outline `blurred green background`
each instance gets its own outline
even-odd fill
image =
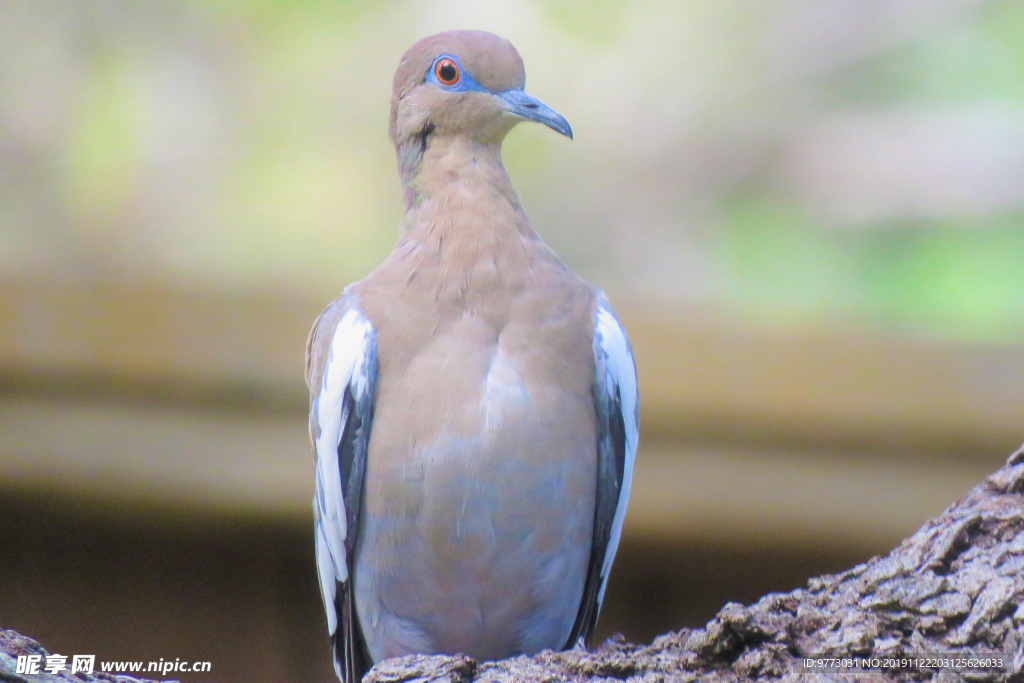
[[[579,135],[574,145],[532,125],[515,130],[505,147],[508,166],[545,237],[578,269],[614,292],[706,304],[741,317],[787,326],[835,320],[955,339],[1015,341],[1024,328],[1024,270],[1018,267],[1024,211],[1024,7],[1018,2],[844,2],[524,3],[214,2],[12,2],[4,3],[0,28],[4,161],[0,264],[13,277],[57,270],[66,277],[155,278],[213,288],[273,287],[321,296],[364,274],[391,249],[399,216],[398,188],[386,127],[390,81],[397,57],[417,37],[452,24],[488,27],[512,37],[527,61],[530,89],[567,114]]]
[[[395,242],[402,203],[387,126],[391,76],[405,47],[424,35],[456,26],[492,30],[512,39],[527,63],[527,90],[568,117],[577,138],[572,143],[539,126],[520,125],[505,142],[504,159],[536,228],[576,271],[609,294],[633,338],[641,380],[643,434],[633,502],[601,629],[642,641],[670,628],[700,625],[727,600],[749,600],[884,551],[999,465],[1024,437],[1024,5],[1018,0],[801,0],[425,2],[3,0],[0,4],[0,531],[0,626],[22,630],[60,653],[96,653],[99,659],[210,659],[212,674],[183,681],[331,680],[313,564],[302,360],[304,336],[320,307],[382,260]]]

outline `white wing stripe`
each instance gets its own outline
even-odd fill
[[[322,526],[317,524],[315,534],[315,545],[317,565],[321,591],[328,622],[328,632],[333,636],[337,627],[337,614],[334,606],[337,594],[337,583],[333,574],[325,571],[321,568],[330,566],[333,562],[323,533]]]
[[[638,397],[636,371],[628,341],[622,328],[606,300],[603,296],[599,299],[596,315],[596,331],[607,360],[606,371],[603,381],[604,389],[611,398],[618,392],[625,432],[625,455],[622,485],[613,521],[611,533],[601,572],[602,580],[598,596],[599,604],[602,600],[620,537],[631,486],[631,479],[638,439]]]
[[[338,455],[338,449],[348,417],[345,402],[346,389],[351,386],[353,398],[357,400],[368,390],[367,346],[373,334],[372,325],[354,308],[347,311],[338,323],[333,334],[320,394],[317,398],[317,421],[320,431],[315,443],[317,458],[316,482],[317,544],[318,568],[328,614],[329,626],[332,634],[338,620],[334,612],[335,581],[345,582],[348,578],[345,544],[347,536],[347,518]]]

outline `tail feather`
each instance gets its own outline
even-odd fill
[[[372,666],[372,661],[369,655],[354,606],[354,598],[351,579],[339,585],[335,601],[336,612],[340,617],[337,631],[332,636],[332,647],[335,672],[342,683],[359,683]]]

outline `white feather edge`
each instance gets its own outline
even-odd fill
[[[598,300],[595,318],[595,333],[598,337],[599,343],[607,358],[604,378],[598,377],[609,397],[614,397],[616,385],[619,393],[625,430],[625,454],[622,486],[613,519],[611,533],[601,572],[601,583],[598,595],[599,604],[602,602],[611,568],[618,546],[629,496],[639,430],[637,406],[638,401],[637,382],[634,360],[625,332],[606,299],[602,294]]]
[[[315,443],[317,457],[316,474],[317,486],[314,501],[314,510],[316,518],[316,555],[320,585],[327,615],[329,633],[333,636],[337,627],[335,604],[337,583],[348,581],[345,541],[347,537],[347,519],[338,458],[338,449],[347,417],[344,413],[345,389],[351,385],[353,397],[358,401],[368,389],[367,347],[373,334],[372,324],[356,309],[352,308],[343,315],[334,330],[318,400],[316,417],[320,431]],[[325,496],[325,501],[315,500],[321,490]]]

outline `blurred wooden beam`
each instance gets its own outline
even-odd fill
[[[642,431],[648,437],[728,442],[959,453],[1006,453],[1024,440],[1024,347],[960,346],[844,330],[788,335],[742,328],[723,321],[646,303],[616,300],[636,353],[642,396]],[[6,282],[0,286],[0,394],[106,395],[134,402],[169,401],[302,415],[306,401],[302,378],[304,341],[309,325],[329,296],[311,300],[272,295],[187,292],[155,285]]]
[[[720,543],[834,543],[881,549],[905,535],[996,466],[1024,436],[1024,349],[959,347],[851,333],[784,335],[744,330],[716,321],[617,302],[634,344],[641,379],[643,435],[626,533],[654,538],[705,537]],[[301,519],[309,516],[310,485],[302,359],[306,330],[323,302],[254,295],[216,295],[146,286],[5,284],[0,296],[0,489],[168,511]]]
[[[909,535],[1005,462],[1005,455],[965,460],[904,458],[898,451],[879,456],[835,449],[756,449],[700,444],[647,442],[642,444],[636,464],[626,530],[630,536],[652,539],[681,537],[710,544],[761,547],[798,544],[802,546],[864,548],[880,553]]]
[[[662,436],[700,435],[726,440],[829,446],[868,447],[902,451],[1011,452],[1024,438],[1024,346],[1011,347],[952,345],[926,339],[901,338],[848,330],[786,334],[744,329],[718,321],[685,322],[686,318],[662,310],[658,316],[633,313],[628,307],[622,320],[630,332],[642,385],[642,430]]]
[[[259,416],[196,409],[186,406],[134,405],[98,400],[7,396],[0,403],[0,488],[49,497],[61,505],[97,506],[139,510],[145,515],[154,510],[195,523],[197,517],[272,518],[297,521],[311,517],[312,465],[304,422],[289,415]],[[625,534],[631,538],[673,539],[753,546],[799,544],[884,550],[954,500],[1002,462],[1002,457],[955,462],[905,460],[895,453],[885,460],[837,450],[775,451],[649,440],[641,442]]]
[[[0,374],[30,383],[35,379],[70,377],[139,386],[168,385],[173,393],[191,385],[194,396],[228,387],[257,387],[273,394],[268,400],[287,404],[302,396],[303,358],[306,334],[316,314],[327,301],[298,301],[285,297],[254,294],[237,295],[187,291],[155,285],[6,282],[0,285],[0,354]]]

